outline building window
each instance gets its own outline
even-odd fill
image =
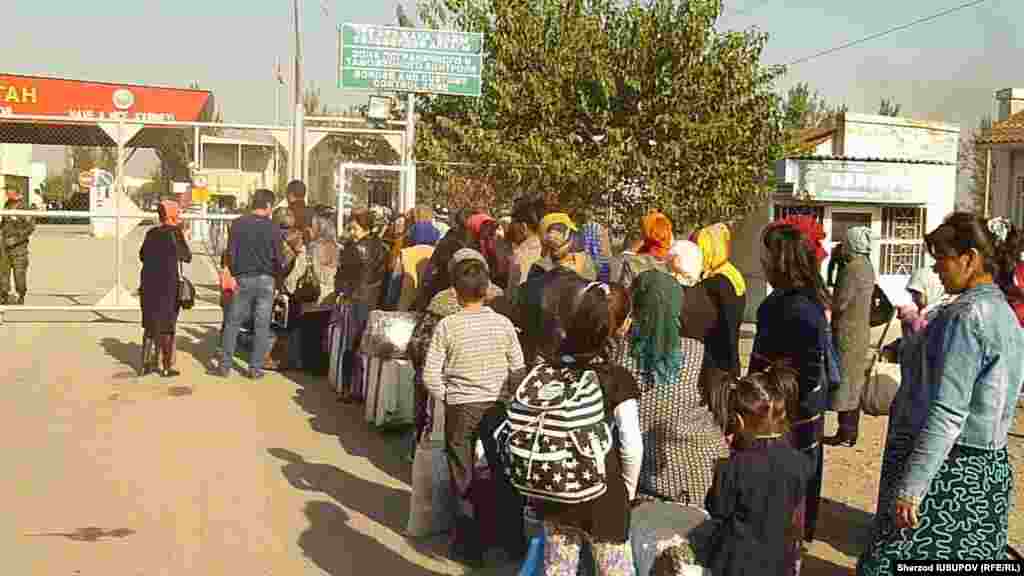
[[[824,207],[820,206],[788,204],[776,204],[774,207],[774,216],[773,220],[783,219],[792,216],[812,216],[820,223],[824,224]]]
[[[923,240],[927,218],[926,208],[914,207],[884,207],[882,211],[882,236],[880,246],[880,275],[909,275],[916,269],[925,265],[925,248]]]

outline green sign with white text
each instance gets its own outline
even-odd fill
[[[427,93],[480,97],[483,39],[483,34],[370,25],[345,24],[340,27],[341,43],[339,88],[343,89]]]

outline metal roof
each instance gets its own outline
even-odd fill
[[[801,156],[791,156],[785,159],[790,160],[815,161],[865,162],[907,164],[956,166],[955,162],[917,160],[902,158],[859,157],[835,156],[799,155]]]

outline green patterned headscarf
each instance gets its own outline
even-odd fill
[[[632,283],[633,323],[630,352],[640,370],[653,372],[659,384],[671,381],[682,365],[680,337],[680,318],[683,295],[682,287],[672,276],[657,270],[649,270],[640,274]]]

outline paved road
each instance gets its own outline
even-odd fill
[[[215,351],[214,328],[184,325],[179,329],[181,377],[172,382],[156,377],[136,378],[129,364],[138,358],[138,328],[113,324],[64,325],[10,324],[0,327],[0,361],[6,376],[0,390],[0,450],[5,456],[0,473],[0,499],[8,505],[0,519],[4,573],[71,576],[223,574],[338,575],[372,573],[391,576],[463,573],[463,567],[443,559],[444,538],[422,543],[402,536],[407,517],[410,465],[403,461],[402,439],[370,431],[356,407],[337,404],[324,381],[273,374],[256,384],[239,377],[223,381],[204,375],[201,366]],[[511,566],[484,573],[512,574]]]

